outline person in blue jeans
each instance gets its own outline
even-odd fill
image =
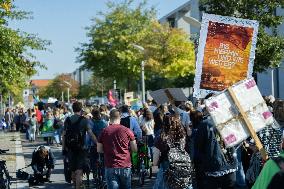
[[[137,152],[137,147],[134,135],[132,131],[128,128],[120,124],[120,112],[115,109],[110,112],[110,125],[103,130],[99,138],[97,145],[97,151],[100,153],[104,153],[105,175],[108,189],[131,189],[131,160],[129,148],[133,152]]]

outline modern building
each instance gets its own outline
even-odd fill
[[[270,69],[262,73],[257,74],[257,82],[260,89],[263,95],[267,96],[268,95],[272,95],[277,98],[284,99],[284,56],[283,59],[282,63],[278,68]],[[281,24],[277,29],[277,34],[284,37],[284,22],[282,22],[282,26]],[[284,9],[280,9],[279,7],[276,12],[277,15],[281,15],[284,16]]]
[[[179,7],[175,9],[166,15],[159,19],[159,22],[162,23],[169,23],[170,26],[176,28],[181,28],[191,36],[193,36],[193,37],[199,34],[199,31],[200,29],[198,25],[194,24],[194,22],[193,22],[190,24],[183,19],[184,15],[185,16],[189,18],[192,18],[198,21],[201,21],[201,17],[202,15],[200,11],[199,10],[199,0],[190,0]]]
[[[190,0],[161,18],[159,21],[161,23],[169,23],[170,27],[180,28],[187,32],[193,39],[197,39],[199,35],[200,27],[196,22],[201,21],[202,13],[199,9],[199,0]],[[284,99],[284,61],[279,68],[272,69],[268,69],[265,72],[257,74],[257,83],[262,95],[272,95],[278,98]],[[284,23],[277,28],[277,34],[284,36]],[[284,9],[279,8],[276,12],[277,15],[284,15]],[[187,16],[187,19],[183,18]]]
[[[79,84],[80,85],[85,85],[89,83],[92,77],[92,71],[91,71],[84,69],[79,68],[77,69],[72,73],[71,74],[72,79],[76,80]]]

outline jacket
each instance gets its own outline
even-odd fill
[[[213,172],[224,171],[238,168],[237,167],[237,163],[235,148],[222,149],[220,143],[221,140],[218,139],[216,126],[214,126],[209,118],[207,118],[200,123],[197,127],[196,135],[194,145],[195,143],[195,161],[200,165],[201,171],[206,172]]]

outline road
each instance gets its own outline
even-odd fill
[[[54,154],[56,159],[56,163],[55,168],[52,173],[51,178],[52,183],[45,183],[44,185],[31,187],[30,188],[38,188],[59,189],[72,188],[72,185],[65,182],[63,171],[63,161],[61,153],[61,147],[51,146],[50,146]],[[32,143],[28,141],[23,138],[24,137],[22,134],[22,140],[23,152],[25,160],[26,165],[29,165],[31,161],[32,152],[38,145],[45,144],[41,139],[40,142],[36,142]],[[132,186],[134,189],[139,188],[148,189],[152,188],[155,180],[155,176],[151,179],[146,179],[143,187],[139,186],[137,182],[138,178],[134,177]],[[32,173],[32,169],[29,166],[26,170],[27,172]],[[88,188],[95,188],[92,185]]]

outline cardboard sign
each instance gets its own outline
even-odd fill
[[[160,89],[155,91],[151,91],[150,94],[153,99],[159,104],[163,104],[168,102],[172,99],[176,101],[186,101],[188,100],[183,92],[181,88],[168,88],[166,89]]]
[[[133,101],[134,97],[134,92],[127,92],[125,93],[124,94],[124,103],[129,106],[131,106],[131,101]]]
[[[201,98],[208,93],[214,91],[221,91],[244,79],[251,77],[253,70],[253,64],[255,53],[258,29],[258,21],[242,19],[209,14],[203,14],[197,57],[194,89],[194,97]]]
[[[251,132],[249,131],[248,124],[252,126],[254,133],[259,131],[267,126],[272,124],[274,120],[273,117],[260,93],[254,79],[249,79],[240,82],[233,86],[227,90],[205,101],[206,107],[213,121],[221,135],[225,143],[226,147],[231,147],[237,145],[250,136],[252,136]],[[244,119],[244,115],[248,119],[246,120]]]

